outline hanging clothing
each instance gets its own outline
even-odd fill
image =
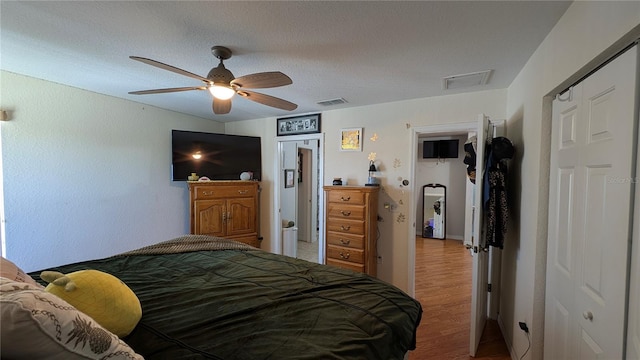
[[[467,175],[471,183],[475,184],[476,174],[476,158],[477,138],[476,136],[472,136],[465,142],[464,147],[465,155],[463,163],[467,165]]]
[[[483,199],[486,212],[487,212],[487,232],[486,245],[503,248],[507,229],[508,213],[506,176],[507,172],[506,160],[510,159],[514,156],[515,149],[509,139],[502,137],[497,137],[492,140],[490,147],[485,170]]]

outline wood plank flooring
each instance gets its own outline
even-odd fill
[[[472,258],[464,247],[461,241],[429,239],[416,237],[416,259],[415,266],[416,297],[421,303],[424,311],[417,335],[417,348],[410,353],[409,360],[442,359],[481,359],[504,360],[511,359],[498,325],[496,321],[488,321],[480,345],[476,358],[469,357],[469,341],[471,294],[471,272]]]

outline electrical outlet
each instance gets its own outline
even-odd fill
[[[526,323],[524,322],[518,322],[519,326],[525,333],[529,333],[529,330]]]
[[[381,256],[377,256],[377,264],[382,264],[383,262],[383,257]]]

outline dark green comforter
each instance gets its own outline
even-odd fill
[[[142,319],[132,333],[124,339],[136,351],[148,359],[242,359],[247,360],[270,359],[402,359],[405,352],[415,347],[415,334],[422,312],[420,304],[396,288],[366,275],[252,249],[248,250],[203,250],[157,255],[126,255],[68,265],[50,269],[67,273],[84,269],[96,269],[115,275],[127,284],[140,299],[143,311]],[[39,281],[38,272],[31,275]]]

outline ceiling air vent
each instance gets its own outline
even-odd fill
[[[343,98],[337,98],[335,99],[325,100],[317,102],[318,105],[327,106],[331,106],[343,104],[347,103],[347,101]]]
[[[493,70],[484,70],[486,71],[474,72],[472,73],[455,75],[444,77],[442,84],[443,90],[458,89],[470,87],[480,85],[486,85],[488,82]]]

